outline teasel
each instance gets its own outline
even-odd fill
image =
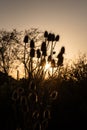
[[[25,43],[24,48],[24,62],[25,74],[25,79],[26,77],[26,66],[25,68],[26,64],[26,57],[25,59],[26,55],[26,43],[28,43],[28,35],[25,35],[23,42]]]
[[[58,40],[59,42],[60,37],[58,34],[55,38],[56,43]]]
[[[50,32],[48,35],[48,40],[49,42],[52,41],[52,34]]]
[[[35,46],[35,44],[33,38],[30,42],[30,48],[34,48]]]
[[[44,33],[44,37],[47,38],[48,38],[48,32],[46,30]]]
[[[65,49],[64,45],[61,49],[60,53],[63,54],[65,53]]]
[[[40,49],[37,49],[37,57],[38,59],[42,56],[41,55]]]
[[[47,56],[47,52],[45,51],[43,51],[42,54],[42,56],[46,57]]]
[[[48,39],[49,43],[50,41],[53,42],[49,45],[51,45],[51,49],[50,54],[52,58],[53,52],[53,43],[55,40],[55,34],[53,34],[49,33]]]
[[[58,57],[58,61],[57,64],[58,66],[62,66],[63,65],[63,61],[64,59],[62,54],[60,52],[57,57]]]
[[[25,35],[23,42],[26,43],[28,43],[28,35]]]
[[[46,42],[42,42],[41,47],[41,51],[46,51]]]
[[[55,40],[55,34],[51,34],[52,40],[53,43]]]
[[[31,58],[35,57],[35,49],[31,48],[30,52],[30,56]]]
[[[59,41],[60,37],[59,35],[56,35],[55,38],[54,42],[55,41],[53,48],[53,51],[55,47],[57,42]]]
[[[65,53],[65,47],[61,47],[61,49],[57,57],[58,59],[57,65],[60,66],[64,65],[63,64],[63,60],[64,60],[63,54]]]

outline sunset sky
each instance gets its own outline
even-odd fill
[[[87,0],[0,0],[0,29],[4,28],[5,29],[10,30],[14,28],[18,29],[19,30],[23,30],[31,28],[31,27],[38,28],[43,31],[46,30],[50,31],[48,32],[53,32],[60,35],[60,40],[57,47],[56,48],[58,51],[63,44],[66,48],[66,51],[65,56],[70,58],[74,57],[79,54],[78,53],[82,52],[83,53],[87,53]]]

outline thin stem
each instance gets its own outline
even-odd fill
[[[26,53],[26,44],[25,42],[24,49],[24,63],[25,75],[25,80],[26,78],[26,62],[25,59],[26,61],[25,55],[26,57],[25,51]]]
[[[51,49],[51,54],[50,54],[52,58],[53,52],[53,42],[52,40]]]

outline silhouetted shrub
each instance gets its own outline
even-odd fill
[[[32,69],[30,72],[34,69],[35,73],[31,74],[34,75],[32,78],[28,77],[27,79],[24,78],[20,80],[15,80],[10,77],[5,73],[0,72],[0,112],[1,124],[4,124],[2,129],[9,130],[15,130],[19,129],[24,130],[35,130],[60,129],[82,128],[80,127],[87,128],[86,124],[87,112],[87,57],[83,56],[81,57],[75,62],[70,66],[69,65],[63,66],[63,55],[65,52],[65,47],[62,47],[58,55],[58,60],[56,61],[52,54],[47,54],[47,45],[45,45],[49,42],[52,43],[58,41],[59,41],[59,35],[55,36],[55,35],[46,31],[45,31],[44,35],[45,39],[45,43],[43,40],[41,47],[36,48],[33,40],[30,41],[30,44],[26,46],[25,50],[25,54],[27,53],[26,57],[25,58],[25,68],[28,69],[26,66],[30,67],[29,64],[31,61],[31,64],[37,64],[37,60],[39,65]],[[51,72],[47,71],[48,77],[47,79],[43,78],[46,72],[44,70],[47,60],[50,64],[51,62],[51,68],[56,71],[54,71],[53,75],[49,74]],[[28,33],[24,38],[24,42],[28,44]],[[6,35],[3,39],[4,41],[8,41],[8,35]],[[37,54],[36,61],[32,61],[34,60],[36,52]],[[11,34],[11,40],[14,36],[14,34]],[[27,55],[30,60],[26,59]],[[1,47],[0,51],[3,52]],[[29,48],[26,50],[27,47],[31,47]],[[24,45],[23,48],[24,50]]]

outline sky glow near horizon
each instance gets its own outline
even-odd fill
[[[20,31],[21,30],[30,29],[31,27],[36,28],[37,28],[43,31],[47,30],[47,31],[55,33],[60,35],[60,40],[57,44],[56,48],[56,51],[59,51],[61,47],[61,46],[65,46],[66,50],[65,57],[70,58],[74,57],[75,58],[80,52],[85,53],[87,53],[87,0],[0,0],[0,29],[5,28],[3,29],[10,30],[14,28],[15,28]]]

